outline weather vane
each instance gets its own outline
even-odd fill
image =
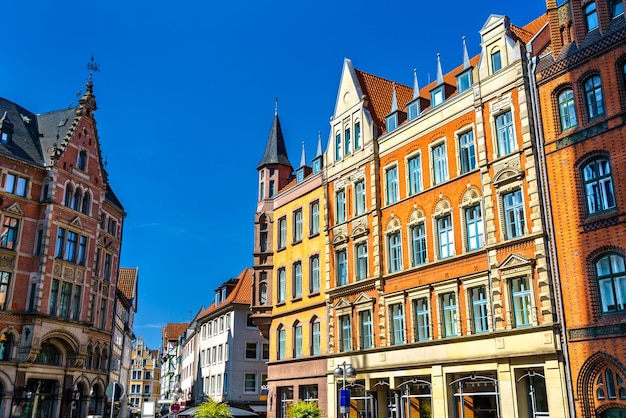
[[[87,63],[87,68],[89,71],[89,81],[91,82],[92,80],[93,72],[99,72],[99,64],[95,62],[93,54],[90,61],[90,62]]]

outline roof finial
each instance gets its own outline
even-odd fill
[[[417,99],[419,96],[419,86],[417,74],[417,70],[415,69],[413,70],[414,76],[414,82],[413,100]]]
[[[306,162],[305,147],[305,143],[306,142],[302,141],[302,151],[301,158],[300,167],[302,167],[306,166]]]
[[[275,100],[275,116],[278,116],[278,97],[276,97]]]
[[[321,131],[318,131],[318,140],[316,157],[320,157],[322,154],[322,146]]]
[[[466,69],[470,67],[470,62],[467,48],[466,43],[466,37],[464,36],[462,37],[463,43],[463,68]]]
[[[440,57],[440,53],[437,53],[437,85],[442,84],[443,84],[443,75],[442,70]]]
[[[396,112],[398,109],[396,93],[396,85],[394,82],[393,84],[392,100],[391,107],[391,111],[390,113]]]
[[[92,85],[93,72],[99,72],[99,64],[95,63],[94,56],[92,55],[90,62],[87,63],[87,68],[89,71],[89,77],[87,85],[87,89],[90,90],[92,89],[93,83]]]

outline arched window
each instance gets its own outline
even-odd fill
[[[607,254],[596,261],[595,265],[601,302],[602,313],[609,313],[626,311],[626,272],[624,264],[624,257],[618,254]]]
[[[613,0],[611,3],[611,14],[612,18],[614,18],[623,14],[624,13],[623,0]]]
[[[267,283],[265,282],[261,282],[259,286],[259,301],[260,305],[265,305],[267,302]]]
[[[55,347],[48,343],[44,343],[41,345],[41,349],[34,363],[42,364],[55,365],[60,365],[61,357],[60,353]]]
[[[90,214],[91,203],[91,199],[90,192],[86,191],[83,199],[81,212],[86,215]]]
[[[296,321],[293,327],[293,357],[298,358],[302,357],[303,353],[303,328],[300,322]]]
[[[584,82],[585,96],[587,107],[589,119],[599,116],[604,114],[603,96],[600,77],[596,75],[590,77]]]
[[[626,383],[623,376],[609,367],[600,370],[594,384],[596,399],[600,401],[621,399],[619,400],[626,400]]]
[[[586,21],[587,27],[588,32],[593,30],[598,27],[598,20],[596,6],[595,2],[592,2],[587,5],[583,9]]]
[[[13,341],[12,335],[9,333],[0,334],[0,361],[5,361],[10,360]]]
[[[584,165],[582,169],[582,175],[584,183],[584,189],[587,202],[587,206],[588,214],[592,215],[598,213],[614,208],[616,204],[610,165],[608,158],[601,157],[593,160]]]
[[[78,211],[81,209],[82,199],[82,190],[79,188],[77,188],[73,196],[71,207],[71,209]]]
[[[71,207],[73,197],[74,193],[73,192],[73,188],[71,184],[68,184],[66,187],[64,199],[64,205],[67,207]]]
[[[92,369],[93,361],[93,348],[91,344],[87,346],[87,354],[85,364],[85,368],[88,369]]]
[[[277,332],[277,342],[278,342],[277,346],[278,350],[277,355],[277,359],[280,360],[285,359],[286,345],[286,330],[283,326],[282,324],[278,327]]]
[[[564,131],[573,127],[577,125],[574,97],[573,90],[571,89],[567,89],[560,93],[558,97],[559,117],[560,115],[561,129]]]

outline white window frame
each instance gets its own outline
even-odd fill
[[[410,154],[405,158],[406,174],[407,195],[412,196],[417,194],[423,191],[423,162],[422,155],[420,151]],[[411,165],[411,161],[418,161],[419,163],[418,168],[416,173],[415,182],[413,180],[413,171]]]
[[[431,182],[431,186],[436,186],[444,183],[449,180],[448,148],[446,139],[443,138],[434,142],[429,145],[430,162]],[[442,146],[443,152],[442,156],[435,156],[435,150]]]

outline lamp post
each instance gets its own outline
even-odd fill
[[[180,384],[176,382],[172,391],[174,402],[170,407],[170,412],[174,414],[177,418],[179,411],[180,413],[180,408],[179,399],[180,399],[183,392],[181,389]]]
[[[340,395],[339,412],[345,415],[349,413],[350,403],[350,390],[346,388],[347,378],[352,378],[356,377],[357,371],[349,364],[344,361],[344,362],[336,367],[333,373],[335,378],[342,378],[342,388],[340,391]]]

